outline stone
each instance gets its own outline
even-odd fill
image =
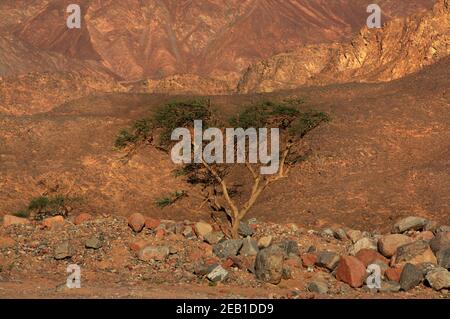
[[[133,213],[135,214],[130,215],[128,219],[128,224],[132,229],[135,232],[141,232],[143,229],[145,225],[145,218],[142,214],[138,213]]]
[[[269,247],[271,245],[273,238],[272,236],[265,236],[261,238],[260,238],[258,242],[258,247],[261,249]]]
[[[243,242],[242,246],[239,252],[240,255],[249,256],[255,256],[257,255],[259,250],[257,242],[249,236],[243,240]]]
[[[58,215],[59,216],[50,217],[43,220],[42,223],[43,228],[53,229],[60,226],[64,225],[65,221],[63,217]]]
[[[84,223],[93,219],[92,215],[88,213],[82,213],[78,215],[77,215],[74,220],[74,224],[76,225],[80,225]]]
[[[359,240],[363,238],[363,235],[361,231],[357,230],[348,230],[346,233],[347,237],[353,242],[351,243],[355,243]]]
[[[167,258],[170,253],[170,248],[166,246],[147,246],[143,248],[138,252],[138,258],[142,261],[149,261],[153,260],[158,261],[163,261]]]
[[[389,262],[390,261],[375,250],[371,249],[362,249],[354,256],[357,258],[362,262],[365,266],[366,267],[376,261],[381,261],[386,264],[388,264]]]
[[[427,282],[434,290],[439,291],[443,289],[450,289],[450,273],[447,269],[440,267],[437,268],[432,270],[426,275],[426,280]]]
[[[282,273],[282,279],[287,280],[292,279],[292,272],[291,268],[287,265],[286,264],[283,266]]]
[[[317,255],[312,253],[306,253],[301,256],[302,263],[304,267],[310,267],[314,266],[317,262]]]
[[[337,267],[336,276],[338,280],[348,284],[349,285],[354,288],[358,288],[363,286],[366,275],[367,277],[366,268],[360,260],[355,257],[351,256],[342,256]]]
[[[136,252],[140,250],[149,245],[149,242],[145,240],[137,240],[139,241],[132,242],[129,246],[132,251],[136,251]]]
[[[228,276],[228,271],[224,269],[221,265],[218,265],[208,272],[207,277],[211,282],[220,282],[225,280]]]
[[[450,226],[448,225],[441,225],[443,226],[439,226],[436,230],[436,233],[446,232],[450,232]]]
[[[414,216],[410,216],[400,220],[396,223],[394,225],[394,232],[399,233],[403,233],[409,230],[421,230],[427,225],[428,221],[427,219],[419,217]]]
[[[399,247],[412,242],[413,240],[409,237],[405,235],[401,234],[389,234],[391,235],[382,236],[378,241],[378,249],[380,253],[389,258],[393,256]]]
[[[382,281],[381,284],[381,288],[380,286],[379,292],[384,293],[392,293],[399,292],[401,289],[401,285],[398,283],[400,282],[392,281]]]
[[[439,232],[441,233],[437,233],[435,237],[429,242],[429,244],[432,250],[436,253],[441,250],[447,247],[450,247],[450,232]]]
[[[163,228],[157,228],[155,234],[155,238],[160,240],[164,238],[166,234],[166,230]]]
[[[0,237],[0,249],[7,249],[15,246],[16,243],[15,240],[9,237]]]
[[[340,258],[338,254],[333,252],[323,251],[325,252],[319,252],[317,255],[317,260],[316,265],[320,267],[323,267],[331,271],[335,269],[339,262]]]
[[[329,289],[328,284],[322,281],[316,280],[312,281],[307,284],[307,290],[310,292],[321,294],[327,294]]]
[[[334,232],[334,237],[339,240],[343,240],[347,239],[347,235],[344,229],[340,228],[337,228]]]
[[[12,225],[26,225],[30,223],[29,219],[17,217],[12,215],[4,215],[3,220],[3,225],[4,227],[8,227]]]
[[[433,253],[427,242],[423,241],[416,241],[399,247],[396,252],[391,261],[391,265],[396,265],[408,263],[417,265],[418,264],[428,262],[435,264],[437,264],[437,260],[435,255]]]
[[[270,247],[263,249],[259,251],[256,257],[255,266],[255,273],[257,278],[262,281],[273,284],[279,284],[281,281],[283,273],[284,253],[282,249],[277,246],[270,246]]]
[[[401,273],[400,281],[401,289],[405,291],[407,291],[415,287],[421,283],[423,281],[424,277],[422,271],[415,265],[408,263],[403,267],[402,275]]]
[[[69,241],[65,241],[56,246],[56,247],[54,251],[54,257],[56,260],[60,260],[68,258],[71,258],[73,255],[74,254],[73,249]]]
[[[436,264],[428,263],[421,263],[416,265],[421,272],[422,272],[423,276],[425,276],[432,270],[437,268],[438,266]]]
[[[364,249],[368,249],[377,250],[377,241],[371,238],[365,237],[363,238],[362,238],[355,243],[354,244],[350,250],[350,254],[352,255],[356,255],[360,250]]]
[[[225,237],[223,233],[218,231],[216,232],[212,232],[208,233],[204,236],[204,240],[211,245],[214,245],[218,243]]]
[[[204,222],[197,222],[196,224],[195,222],[194,228],[195,232],[200,239],[204,239],[205,235],[212,232],[213,231],[213,227],[208,223]]]
[[[280,247],[283,249],[287,257],[288,256],[299,256],[299,249],[298,244],[296,241],[292,240],[286,240],[282,242]]]
[[[154,230],[158,228],[161,224],[161,221],[159,219],[151,218],[147,218],[145,221],[145,228],[152,230]]]
[[[434,236],[433,232],[429,231],[423,231],[413,235],[412,238],[415,240],[423,240],[428,242],[432,240],[435,236]]]
[[[254,231],[251,226],[250,226],[248,222],[240,222],[238,229],[239,236],[240,235],[244,237],[253,236],[254,232]]]
[[[438,223],[434,221],[428,221],[423,230],[426,231],[430,231],[434,233],[435,233],[438,227]]]
[[[386,269],[385,273],[385,277],[390,281],[392,281],[399,282],[400,280],[401,274],[403,270],[403,266],[398,266],[400,267],[393,267]]]
[[[322,229],[321,236],[324,237],[333,238],[335,237],[335,233],[332,229],[328,228],[327,228],[323,230]]]
[[[438,265],[446,269],[450,269],[450,246],[449,246],[440,250],[436,253],[437,261],[438,261]]]
[[[193,228],[191,226],[187,226],[183,229],[182,234],[184,237],[189,239],[194,237],[195,236]]]
[[[243,240],[230,239],[221,242],[213,246],[213,250],[214,254],[220,258],[226,258],[237,255],[243,244]]]
[[[103,244],[102,240],[95,236],[94,236],[90,238],[85,242],[85,246],[86,248],[95,249],[100,249],[103,245]]]

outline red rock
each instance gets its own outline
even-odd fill
[[[386,257],[390,258],[391,257],[396,253],[397,249],[401,246],[412,242],[413,240],[409,237],[405,235],[399,234],[392,234],[381,237],[378,242],[378,248],[381,254],[382,254]]]
[[[154,230],[155,229],[159,226],[160,226],[161,222],[159,219],[149,218],[148,217],[145,221],[145,226],[146,228]]]
[[[142,240],[137,240],[139,241],[132,242],[129,246],[132,251],[138,251],[145,247],[149,244],[148,241]]]
[[[8,227],[12,225],[23,225],[28,224],[31,222],[27,219],[18,217],[11,215],[5,215],[3,218],[3,225],[4,227]]]
[[[315,254],[310,253],[306,253],[301,256],[302,262],[304,267],[311,267],[315,265],[317,261],[317,255]]]
[[[420,240],[431,241],[434,237],[434,236],[433,232],[429,231],[424,231],[417,234],[413,235],[413,238],[416,240]]]
[[[169,254],[169,248],[166,246],[147,246],[143,248],[138,252],[138,258],[143,261],[151,261],[149,260],[163,261],[166,259]]]
[[[91,215],[87,213],[82,213],[75,217],[74,222],[75,225],[79,225],[85,222],[93,219],[92,215]]]
[[[53,229],[53,228],[64,225],[65,221],[63,217],[61,216],[55,216],[53,217],[47,218],[42,221],[42,227],[45,228]]]
[[[388,268],[385,272],[385,276],[389,281],[393,281],[398,282],[400,281],[401,274],[403,270],[403,267],[401,266],[397,267]]]
[[[355,257],[351,256],[342,256],[338,265],[336,274],[336,278],[341,281],[346,283],[354,288],[358,288],[362,286],[367,275],[365,266],[360,260]]]
[[[129,226],[136,232],[140,232],[144,228],[145,222],[146,221],[143,215],[139,213],[135,213],[130,216],[129,215],[128,222]]]
[[[290,266],[292,268],[301,268],[301,263],[299,258],[297,257],[295,258],[290,258],[286,260],[285,259],[284,265]]]
[[[364,265],[366,267],[372,263],[377,260],[389,264],[389,260],[380,254],[376,251],[371,249],[361,249],[356,255],[355,257],[359,259]]]
[[[16,243],[15,240],[9,237],[0,237],[0,249],[9,248],[13,247]]]
[[[161,228],[160,228],[158,229],[157,230],[155,236],[155,238],[160,239],[164,238],[165,234],[165,230]]]
[[[229,258],[225,260],[222,264],[222,266],[226,269],[230,269],[234,264],[235,266],[235,262],[231,259]]]

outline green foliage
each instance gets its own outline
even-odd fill
[[[40,196],[32,199],[28,206],[28,213],[35,213],[36,217],[45,216],[51,216],[62,215],[64,216],[68,214],[68,207],[72,204],[79,201],[81,199],[59,195],[50,197],[46,196]]]
[[[30,214],[30,212],[26,210],[19,210],[11,214],[14,216],[22,218],[28,218]]]
[[[153,115],[149,118],[138,120],[133,124],[131,129],[124,129],[120,131],[116,138],[115,146],[118,148],[123,148],[137,143],[141,141],[146,141],[150,139],[155,129],[161,129],[158,146],[162,148],[166,148],[170,142],[170,138],[173,130],[180,127],[188,127],[193,126],[194,120],[202,120],[205,127],[210,116],[209,104],[207,100],[199,99],[194,100],[174,101],[161,106],[157,108]]]
[[[330,121],[330,117],[325,113],[311,110],[300,114],[296,120],[294,121],[290,130],[292,134],[299,135],[297,136],[303,137],[312,130],[319,126],[322,123]]]
[[[184,191],[176,191],[164,197],[156,200],[155,203],[159,208],[163,208],[174,204],[177,201],[186,196],[186,192]]]

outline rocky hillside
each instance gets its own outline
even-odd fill
[[[240,81],[238,88],[238,92],[268,92],[283,89],[289,89],[308,84],[327,84],[339,82],[366,82],[389,81],[400,78],[423,68],[450,54],[450,4],[448,0],[438,0],[432,11],[414,15],[404,19],[396,19],[387,23],[381,30],[375,30],[363,29],[350,43],[342,44],[305,46],[290,52],[277,55],[271,58],[258,63],[249,68]]]

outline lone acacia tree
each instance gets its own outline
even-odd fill
[[[225,133],[227,127],[242,128],[247,133],[240,139],[233,136],[233,157],[239,152],[238,145],[244,145],[244,160],[234,164],[224,163],[210,163],[202,157],[195,163],[181,164],[181,168],[175,173],[179,176],[185,176],[188,183],[201,185],[204,199],[203,204],[208,203],[213,212],[211,216],[217,221],[214,212],[223,212],[227,218],[231,227],[221,227],[229,237],[239,238],[239,226],[265,190],[272,184],[287,177],[291,167],[303,160],[305,153],[302,149],[302,139],[312,130],[330,119],[325,113],[310,110],[302,113],[298,107],[304,101],[298,100],[278,103],[268,102],[258,103],[247,107],[230,119],[222,120],[214,113],[209,102],[204,100],[195,100],[169,103],[158,108],[151,117],[136,122],[130,130],[121,130],[116,140],[116,147],[126,151],[123,159],[128,160],[136,151],[139,147],[146,144],[154,146],[165,152],[169,152],[174,143],[170,139],[173,129],[180,128],[193,129],[195,120],[202,120],[204,127],[216,127]],[[262,174],[262,168],[273,163],[256,163],[250,160],[250,140],[250,132],[256,134],[259,148],[263,139],[258,128],[277,128],[279,132],[279,155],[276,173],[270,175]],[[239,175],[239,180],[244,181],[242,168],[248,172],[252,182],[244,200],[236,199],[238,192],[230,180],[233,173]],[[206,142],[202,140],[202,145],[192,145],[192,156],[200,146],[206,146]]]

